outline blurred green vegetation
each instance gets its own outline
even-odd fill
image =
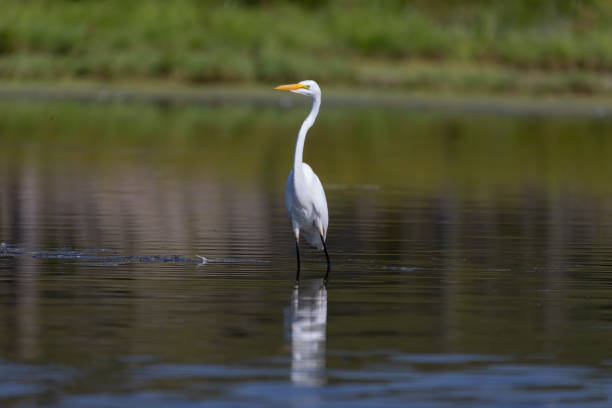
[[[599,94],[612,92],[612,2],[605,0],[453,0],[391,0],[213,1],[177,0],[170,2],[150,0],[4,0],[0,17],[0,80],[22,81],[79,80],[111,81],[118,80],[166,81],[195,84],[293,81],[308,78],[335,84],[367,86],[393,86],[408,90],[430,90]]]

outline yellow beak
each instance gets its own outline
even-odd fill
[[[307,85],[301,84],[297,83],[299,84],[295,84],[281,85],[274,88],[276,90],[296,90],[304,88],[307,88]]]

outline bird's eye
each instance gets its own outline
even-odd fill
[[[310,85],[308,85],[304,84],[304,88],[306,89],[310,89]]]

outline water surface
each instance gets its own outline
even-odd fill
[[[303,285],[294,290],[295,259],[292,235],[284,212],[283,189],[303,109],[208,108],[111,105],[36,104],[0,103],[0,244],[0,405],[11,407],[167,407],[336,407],[340,406],[387,407],[605,407],[612,401],[612,274],[612,139],[612,125],[605,119],[490,116],[362,109],[324,109],[306,143],[305,157],[325,184],[330,215],[328,242],[333,268],[329,287],[320,287],[326,264],[323,254],[303,248]]]

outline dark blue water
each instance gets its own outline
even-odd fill
[[[211,142],[197,139],[197,147],[173,150],[179,135],[148,148],[144,141],[95,146],[94,135],[107,119],[99,121],[90,118],[98,107],[71,108],[71,120],[85,116],[76,132],[57,113],[56,126],[20,141],[17,132],[30,125],[26,108],[16,113],[8,108],[7,119],[18,123],[5,132],[0,165],[0,405],[10,407],[608,407],[612,400],[612,191],[608,182],[607,156],[612,147],[606,139],[593,144],[600,122],[567,125],[572,132],[557,140],[552,133],[533,133],[528,138],[524,129],[557,129],[564,126],[550,119],[431,117],[416,123],[400,114],[359,113],[371,119],[369,130],[384,129],[383,139],[353,144],[333,125],[339,118],[352,118],[355,112],[334,113],[307,142],[307,157],[325,184],[330,211],[328,241],[333,271],[327,289],[320,284],[326,266],[323,254],[303,248],[303,284],[294,290],[295,259],[292,235],[285,215],[282,190],[293,145],[283,137],[259,140],[263,147],[249,147],[252,158],[235,153],[239,145],[256,146],[240,127]],[[260,133],[283,133],[255,111],[240,118]],[[180,111],[148,112],[158,126],[187,121]],[[214,119],[192,131],[206,135],[219,129]],[[497,120],[506,133],[494,137],[485,131]],[[334,162],[316,162],[317,154],[342,157],[338,168]],[[341,143],[346,149],[317,150],[316,145]],[[76,139],[56,135],[73,132]]]

